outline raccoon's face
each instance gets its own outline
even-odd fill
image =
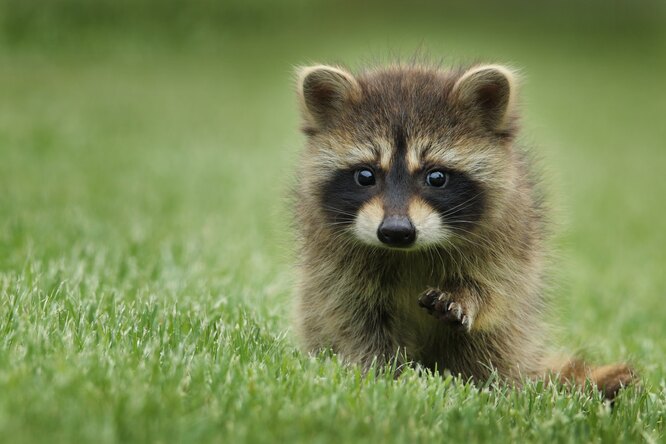
[[[513,77],[510,71],[500,66],[484,65],[462,72],[447,72],[417,68],[391,68],[355,77],[338,67],[318,66],[302,69],[299,83],[305,123],[304,130],[310,139],[301,171],[301,187],[312,190],[326,225],[333,230],[368,245],[399,249],[412,249],[454,243],[457,238],[472,239],[478,227],[495,212],[503,190],[512,185],[508,165],[510,141],[513,135],[512,94]]]

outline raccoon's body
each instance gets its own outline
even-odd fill
[[[550,334],[546,319],[543,270],[546,257],[544,242],[545,217],[525,153],[514,144],[517,128],[515,75],[500,65],[483,65],[462,69],[445,70],[423,66],[391,66],[354,75],[340,68],[321,65],[300,70],[299,87],[307,145],[300,162],[296,192],[296,209],[300,243],[299,286],[294,318],[305,350],[331,349],[348,361],[368,366],[373,362],[408,361],[483,381],[494,369],[507,380],[544,376],[549,370],[560,371],[568,379],[596,378],[610,396],[631,379],[631,370],[623,365],[594,370],[573,361],[554,366],[548,352]],[[607,381],[594,371],[616,375]]]

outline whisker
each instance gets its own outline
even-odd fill
[[[338,208],[324,205],[321,207],[323,208],[330,211],[337,212],[335,213],[351,216],[356,216],[356,213],[349,212]]]
[[[461,203],[449,209],[447,209],[447,211],[442,214],[443,217],[447,216],[457,211],[461,211],[463,209],[458,209],[462,206],[464,205],[468,205],[462,208],[466,208],[473,203],[473,201],[482,195],[482,193],[480,192]]]
[[[465,234],[459,238],[478,247],[485,247],[492,250],[495,245],[491,240],[486,237],[482,236],[477,233],[458,227],[448,227],[454,232],[461,232]],[[471,236],[478,240],[480,244],[471,240],[466,236]]]

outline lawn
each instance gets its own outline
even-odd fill
[[[0,442],[405,442],[424,441],[563,442],[664,441],[666,437],[666,235],[664,229],[666,185],[666,95],[663,88],[666,46],[663,6],[645,1],[639,10],[626,0],[597,15],[601,3],[574,11],[494,11],[453,10],[424,4],[407,11],[390,3],[380,8],[290,1],[274,10],[260,1],[222,7],[200,0],[182,11],[170,0],[153,15],[148,0],[125,16],[122,8],[135,8],[131,2],[99,1],[99,11],[79,0],[62,0],[33,9],[15,0],[0,1],[0,415]],[[642,386],[624,391],[612,409],[597,397],[533,383],[520,391],[492,383],[476,387],[456,379],[406,372],[395,381],[389,373],[364,377],[358,368],[342,366],[334,355],[311,357],[299,352],[289,323],[294,257],[287,196],[301,143],[292,75],[294,65],[313,61],[344,62],[356,68],[369,60],[407,57],[418,50],[447,63],[480,59],[507,62],[523,71],[523,142],[537,154],[554,211],[553,322],[560,327],[557,343],[596,362],[631,361],[641,372]]]

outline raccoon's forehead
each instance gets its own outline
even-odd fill
[[[428,165],[438,165],[471,172],[487,168],[489,163],[496,161],[495,156],[502,156],[491,141],[477,133],[469,131],[464,121],[451,105],[448,97],[456,76],[455,72],[436,72],[425,70],[388,70],[363,73],[357,78],[363,91],[362,99],[345,109],[329,133],[322,134],[330,160],[342,168],[363,164],[376,165],[387,171],[397,154],[404,159],[411,173]]]
[[[501,161],[497,148],[483,139],[452,134],[416,134],[400,125],[393,124],[389,129],[370,132],[357,128],[353,131],[336,131],[318,139],[319,153],[321,163],[339,170],[363,165],[374,166],[387,171],[398,156],[404,159],[405,165],[411,173],[427,167],[441,166],[472,173],[487,170]]]

